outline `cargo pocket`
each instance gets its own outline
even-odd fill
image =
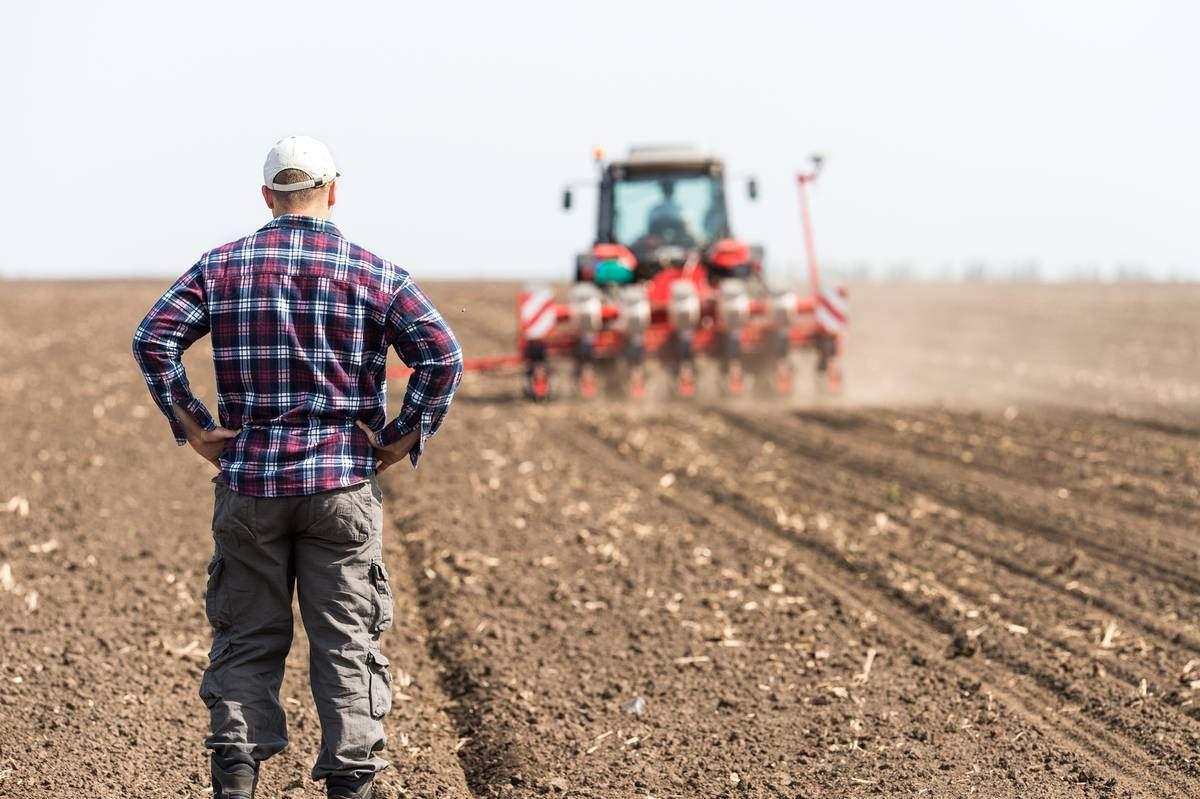
[[[222,693],[219,688],[220,681],[218,675],[221,663],[230,650],[230,643],[219,635],[214,640],[209,656],[209,662],[202,678],[199,690],[200,697],[207,707],[211,709],[222,699]]]
[[[317,533],[323,538],[339,543],[362,544],[369,539],[371,528],[370,514],[365,510],[362,495],[366,489],[366,484],[361,484],[340,490],[331,496],[332,513],[328,515]]]
[[[240,546],[243,541],[254,539],[255,513],[256,506],[254,497],[240,495],[230,490],[222,483],[217,483],[214,487],[215,492],[213,522],[212,527],[214,540],[221,542],[228,547]]]
[[[375,613],[371,631],[377,636],[392,626],[393,618],[393,601],[386,569],[381,561],[373,561],[369,567],[370,580],[374,590],[374,601]]]
[[[367,653],[367,664],[369,675],[369,689],[370,711],[371,716],[376,719],[381,719],[390,711],[392,703],[391,677],[388,670],[389,660],[379,652],[373,649]]]
[[[208,566],[208,577],[205,598],[205,612],[211,626],[218,632],[226,630],[229,626],[225,599],[224,582],[224,558],[219,555],[214,555]]]

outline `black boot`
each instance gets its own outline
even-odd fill
[[[370,773],[357,777],[333,776],[326,778],[327,799],[372,799],[374,795],[374,773]]]
[[[211,760],[211,772],[213,791],[213,799],[253,799],[258,777],[258,772],[257,768],[244,763],[234,763],[225,768],[219,765],[215,757]]]

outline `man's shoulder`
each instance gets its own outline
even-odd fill
[[[242,257],[260,248],[274,246],[271,240],[274,230],[260,229],[234,240],[230,241],[208,250],[201,255],[199,262],[202,266],[217,264]]]
[[[357,270],[362,278],[375,283],[379,290],[390,293],[398,290],[410,282],[412,278],[406,269],[360,245],[347,241],[348,256],[351,266]]]

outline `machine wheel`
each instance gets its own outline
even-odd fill
[[[677,392],[680,397],[687,399],[693,398],[696,393],[696,376],[694,366],[689,362],[681,363],[676,376],[677,382]]]
[[[776,396],[783,397],[790,397],[793,393],[793,377],[791,364],[786,359],[781,359],[776,366],[775,375],[774,388]]]
[[[550,384],[548,369],[544,363],[530,364],[526,372],[525,387],[526,398],[536,402],[549,400]]]
[[[725,385],[725,389],[730,396],[739,397],[744,393],[745,385],[745,375],[740,361],[734,360],[729,363],[727,368],[724,373]]]
[[[841,395],[843,388],[843,377],[840,365],[836,362],[831,362],[825,371],[827,389],[830,394]]]
[[[629,397],[635,401],[641,401],[645,399],[646,395],[646,384],[644,371],[641,366],[632,366],[630,370],[628,383]]]
[[[829,395],[836,395],[841,393],[843,388],[843,377],[841,367],[837,355],[837,339],[831,336],[822,336],[816,340],[817,356],[817,389],[819,393]]]
[[[577,377],[577,383],[579,396],[585,399],[595,399],[597,392],[597,377],[595,368],[589,364],[584,364],[579,369]]]

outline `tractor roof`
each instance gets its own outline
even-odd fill
[[[720,159],[714,156],[687,145],[632,146],[625,161],[614,162],[614,166],[635,170],[661,168],[692,168],[703,169],[722,164]]]

